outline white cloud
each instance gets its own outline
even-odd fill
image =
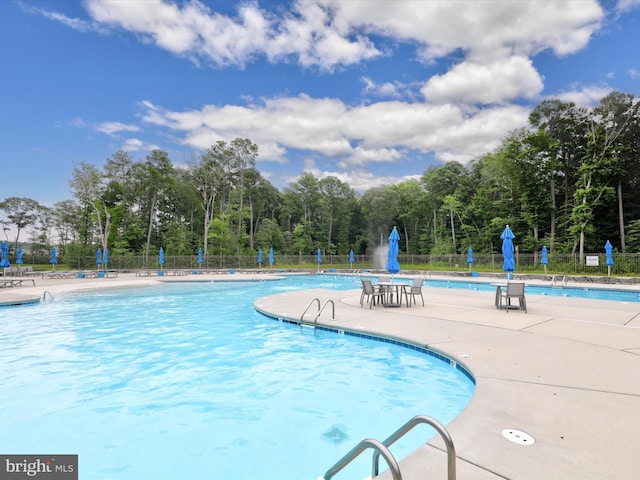
[[[426,58],[436,58],[452,53],[459,49],[477,57],[489,58],[514,54],[529,55],[549,48],[559,55],[573,53],[583,48],[604,17],[604,12],[596,0],[585,1],[547,0],[543,2],[530,0],[510,1],[503,0],[422,2],[399,0],[393,2],[322,0],[323,4],[334,6],[346,23],[399,39],[414,41],[422,44]]]
[[[640,70],[636,69],[629,69],[628,72],[629,76],[633,79],[640,77]]]
[[[390,185],[399,183],[408,180],[415,180],[419,179],[421,175],[394,176],[390,175],[386,176],[372,173],[364,169],[354,169],[347,171],[340,171],[324,170],[319,168],[312,162],[305,162],[304,170],[299,174],[293,175],[289,175],[283,178],[284,186],[291,183],[298,181],[304,172],[309,173],[319,179],[330,177],[338,178],[341,182],[345,183],[356,192],[364,192],[372,188],[378,187],[382,185]]]
[[[119,122],[105,122],[96,126],[95,129],[97,131],[106,134],[110,136],[114,136],[121,132],[136,132],[142,130],[136,125],[126,124]]]
[[[128,151],[151,151],[156,149],[160,149],[160,147],[156,145],[143,142],[144,141],[134,138],[130,139],[127,139],[124,143],[120,148],[121,150]]]
[[[423,94],[428,102],[442,103],[451,102],[460,102],[468,104],[483,103],[481,104],[499,103],[519,98],[535,98],[543,89],[542,79],[533,66],[531,60],[518,56],[497,60],[490,63],[479,63],[471,61],[465,61],[455,66],[443,75],[436,75],[430,78],[422,89]]]
[[[640,0],[618,0],[616,7],[617,10],[621,12],[626,12],[632,10],[632,9],[640,7]]]
[[[365,85],[362,92],[363,95],[369,95],[382,98],[399,98],[405,94],[405,92],[408,88],[408,86],[397,81],[391,82],[376,83],[375,81],[368,77],[361,77],[360,80]]]
[[[20,2],[17,4],[24,10],[30,13],[40,15],[53,21],[60,23],[77,31],[84,32],[89,32],[91,31],[99,33],[105,33],[107,32],[99,23],[91,22],[81,19],[69,17],[69,16],[41,8]]]
[[[161,0],[124,1],[86,0],[85,6],[95,22],[124,29],[140,35],[148,41],[175,54],[219,65],[244,65],[256,56],[263,56],[274,62],[294,56],[302,67],[316,66],[329,71],[338,66],[355,64],[384,54],[374,44],[371,35],[381,35],[400,41],[415,42],[426,59],[439,57],[461,50],[476,61],[514,55],[531,55],[549,48],[561,56],[583,49],[605,15],[597,1],[505,1],[501,0],[442,2],[419,2],[404,0],[385,2],[373,0],[346,1],[335,0],[295,1],[287,12],[279,9],[272,12],[261,9],[257,3],[240,3],[236,16],[232,17],[217,13],[200,1],[193,0],[181,6]]]
[[[290,149],[313,152],[338,161],[347,170],[379,162],[396,162],[406,157],[410,151],[433,152],[436,158],[466,162],[496,147],[503,136],[513,129],[526,124],[529,109],[518,106],[505,106],[474,110],[466,110],[450,104],[438,105],[415,104],[403,102],[381,102],[368,106],[349,107],[336,99],[314,99],[303,95],[296,97],[274,98],[245,107],[235,106],[219,107],[208,105],[198,110],[178,112],[151,109],[144,116],[144,121],[183,133],[183,143],[203,151],[218,140],[230,140],[237,137],[250,138],[260,147],[259,160],[282,161]]]
[[[70,121],[70,125],[77,128],[82,128],[86,126],[86,124],[84,120],[80,117],[75,117]]]
[[[484,0],[454,1],[296,0],[286,8],[262,8],[258,2],[240,3],[233,17],[214,11],[215,4],[192,0],[182,3],[159,0],[132,1],[86,0],[85,4],[94,24],[125,30],[164,50],[199,63],[243,68],[260,57],[271,62],[292,62],[329,72],[389,54],[384,46],[406,43],[414,46],[421,60],[432,66],[435,60],[454,62],[443,72],[423,80],[420,101],[404,101],[418,91],[414,79],[377,81],[370,76],[361,76],[363,99],[350,105],[338,98],[314,98],[308,95],[266,97],[240,105],[206,105],[192,110],[168,110],[147,100],[142,101],[143,121],[166,129],[183,144],[201,152],[220,139],[249,138],[260,146],[259,161],[286,162],[292,150],[332,159],[338,172],[329,172],[308,164],[319,176],[331,174],[357,188],[367,184],[394,183],[363,171],[369,165],[383,162],[392,163],[425,154],[439,160],[467,162],[497,147],[507,133],[526,124],[529,108],[515,103],[539,98],[545,85],[531,58],[544,50],[560,55],[572,54],[585,47],[604,19],[604,11],[596,0],[571,1],[561,0],[532,1]],[[599,100],[612,89],[591,86],[560,93],[561,99],[583,105]],[[138,126],[117,122],[102,123],[97,129],[108,135],[139,131]],[[130,150],[145,148],[143,140],[131,139],[124,144]],[[619,1],[618,8],[640,2]],[[386,100],[364,104],[373,98]]]
[[[262,55],[272,61],[278,61],[284,57],[295,56],[302,66],[318,66],[323,69],[330,70],[339,65],[351,64],[380,54],[369,39],[362,36],[351,36],[349,31],[342,31],[342,26],[334,24],[332,20],[333,11],[311,2],[301,2],[281,20],[261,9],[255,4],[241,4],[235,18],[213,12],[201,2],[194,0],[182,6],[160,0],[149,0],[138,2],[87,0],[86,5],[88,11],[95,21],[118,27],[140,35],[148,41],[175,54],[186,56],[196,61],[212,62],[218,65],[244,65],[257,55]]]
[[[607,85],[595,86],[587,86],[575,85],[574,90],[562,92],[552,96],[552,98],[557,98],[564,102],[572,102],[581,107],[591,107],[597,105],[600,101],[614,89]]]

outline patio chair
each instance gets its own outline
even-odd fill
[[[388,276],[379,276],[376,284],[378,289],[387,293],[390,291],[390,287],[383,285],[379,285],[377,284],[383,283],[389,283],[392,281],[392,277]]]
[[[421,278],[415,278],[410,288],[405,291],[406,298],[407,302],[407,306],[411,306],[409,296],[413,299],[413,304],[417,303],[416,302],[415,297],[419,295],[421,297],[423,306],[424,306],[424,299],[422,291],[423,279]]]
[[[361,308],[363,305],[365,297],[367,298],[367,301],[370,305],[370,309],[375,303],[377,297],[382,302],[384,302],[384,297],[385,293],[377,288],[372,284],[371,280],[365,279],[361,279],[362,285],[362,291],[360,300]]]
[[[527,313],[525,293],[525,284],[522,282],[507,282],[507,287],[502,289],[500,297],[500,303],[499,308],[503,308],[502,305],[504,300],[507,313],[508,313],[511,307],[511,299],[514,298],[518,299],[519,310],[523,310]]]

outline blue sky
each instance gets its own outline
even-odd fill
[[[334,175],[359,191],[418,177],[431,165],[453,160],[466,163],[496,148],[510,130],[526,125],[530,109],[546,98],[558,98],[591,107],[612,90],[640,95],[640,0],[608,1],[400,1],[193,1],[132,0],[128,1],[68,0],[25,1],[0,0],[0,135],[2,150],[0,200],[11,196],[30,197],[46,205],[70,198],[69,181],[73,167],[83,161],[100,166],[119,149],[127,150],[135,160],[143,160],[154,147],[167,151],[178,168],[219,140],[249,138],[259,146],[258,169],[279,189],[296,180],[304,170],[321,178]]]

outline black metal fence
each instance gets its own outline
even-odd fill
[[[313,269],[328,270],[332,268],[375,269],[384,269],[387,259],[385,253],[377,255],[355,255],[354,263],[350,265],[347,255],[322,255],[322,263],[317,265],[317,255],[275,255],[274,264],[270,266],[268,254],[263,256],[263,263],[258,265],[257,256],[211,256],[199,265],[197,256],[177,256],[165,255],[164,269],[297,269]],[[399,255],[398,260],[403,269],[426,271],[431,270],[476,271],[501,272],[503,259],[502,254],[473,254],[473,263],[469,269],[466,254],[448,255]],[[547,271],[557,274],[578,275],[604,275],[608,273],[605,253],[586,254],[583,258],[576,254],[553,254],[548,255]],[[127,270],[159,269],[158,256],[151,256],[146,263],[143,256],[125,256],[111,255],[107,268],[120,271]],[[613,275],[628,276],[640,275],[640,254],[627,254],[613,253],[614,266],[610,269]],[[541,255],[515,253],[516,272],[526,273],[544,273],[544,266],[540,264]],[[59,260],[67,269],[82,270],[97,269],[95,257],[85,256],[66,256]],[[42,256],[24,257],[25,265],[37,265],[49,264],[49,257]]]

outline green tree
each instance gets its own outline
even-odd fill
[[[238,210],[237,233],[237,252],[239,256],[241,252],[241,243],[243,228],[243,218],[245,194],[245,175],[248,169],[254,169],[258,155],[258,146],[248,139],[236,138],[229,144],[229,153],[231,157],[232,173],[232,183],[237,193],[238,203],[237,212]]]
[[[284,211],[290,212],[289,215],[294,217],[295,221],[293,227],[295,228],[299,222],[303,230],[303,235],[306,241],[305,248],[300,248],[309,253],[313,250],[315,238],[315,232],[318,221],[318,214],[320,210],[321,196],[318,180],[310,173],[304,172],[298,180],[298,181],[290,183],[283,196],[284,202]],[[291,216],[288,221],[291,223]]]
[[[200,194],[200,204],[203,214],[203,256],[206,263],[208,257],[209,245],[209,233],[214,216],[214,211],[216,200],[221,195],[222,186],[223,170],[222,166],[218,160],[218,155],[216,149],[210,148],[206,153],[201,156],[198,163],[190,165],[190,173],[189,178],[193,188]]]
[[[579,108],[573,103],[553,99],[543,101],[533,109],[529,117],[529,122],[534,130],[528,140],[531,150],[530,155],[535,158],[540,175],[548,175],[547,189],[549,196],[548,203],[550,207],[549,214],[549,251],[553,252],[555,248],[557,239],[557,228],[560,223],[566,225],[570,223],[570,217],[575,199],[574,195],[577,183],[578,169],[586,151],[587,113],[586,109]]]
[[[162,217],[158,209],[159,204],[165,205],[170,198],[176,184],[176,178],[175,171],[167,152],[155,149],[146,157],[146,161],[139,170],[139,176],[141,188],[144,193],[147,208],[143,209],[147,212],[147,218],[146,239],[144,253],[144,261],[145,267],[148,263],[149,255],[154,224]]]
[[[7,221],[2,222],[15,225],[16,229],[16,235],[14,243],[14,251],[17,250],[20,234],[24,228],[36,225],[39,214],[44,207],[35,200],[29,198],[17,197],[9,197],[0,203],[0,210],[5,211]]]
[[[318,186],[321,196],[321,203],[320,207],[324,221],[326,232],[326,253],[337,253],[335,247],[337,242],[334,243],[334,228],[337,218],[350,218],[349,201],[353,199],[355,195],[352,189],[346,184],[341,182],[337,177],[329,176],[322,179],[318,182]],[[338,223],[339,228],[346,225]]]
[[[572,230],[578,239],[579,247],[580,261],[583,262],[585,247],[585,235],[593,232],[594,209],[609,197],[613,198],[616,192],[611,183],[621,178],[619,156],[621,149],[620,142],[633,118],[633,109],[619,96],[614,95],[607,97],[591,112],[587,135],[588,139],[587,150],[579,170],[578,187],[575,194],[576,202],[572,213],[573,225]],[[620,206],[621,222],[622,220],[622,207]]]
[[[73,176],[70,184],[76,198],[85,206],[91,209],[94,214],[96,219],[99,239],[103,250],[107,248],[107,244],[111,228],[111,212],[107,204],[106,197],[107,190],[103,180],[103,176],[96,166],[81,161],[79,166],[73,168]]]

